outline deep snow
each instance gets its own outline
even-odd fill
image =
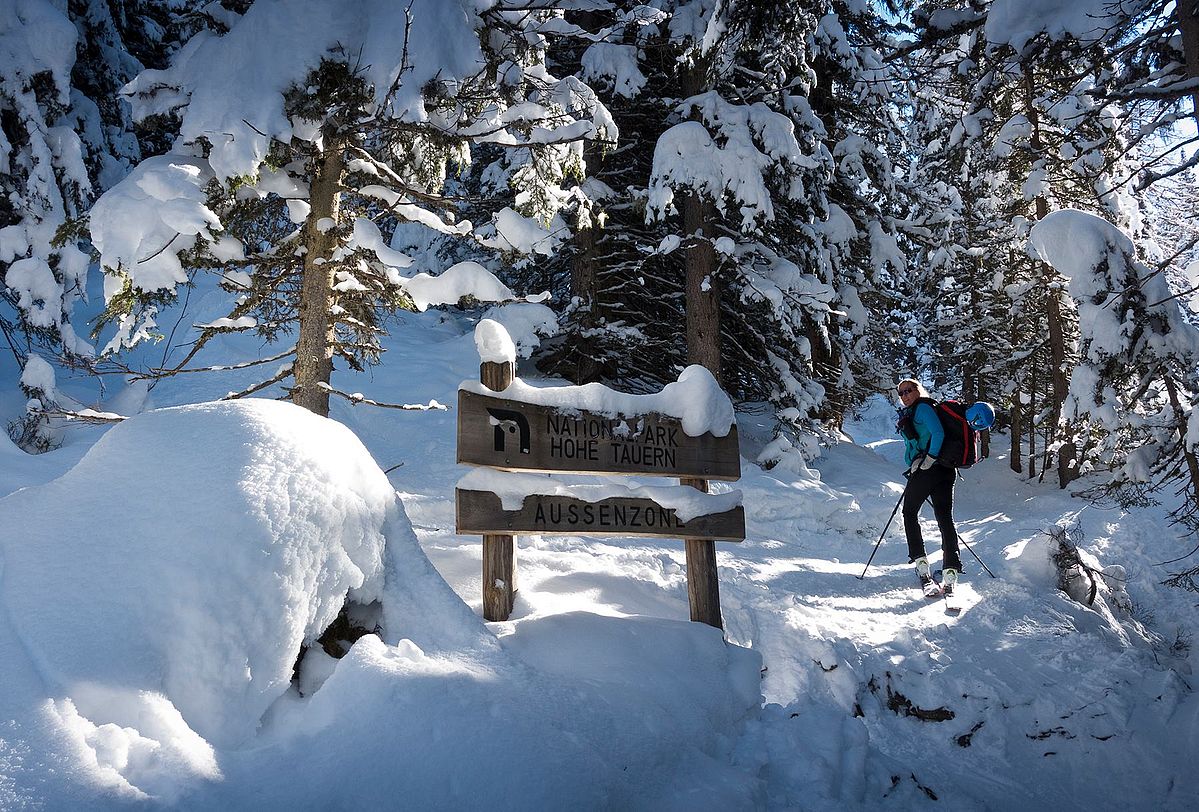
[[[769,472],[751,463],[770,437],[761,417],[739,414],[743,478],[714,489],[742,491],[749,538],[717,547],[728,645],[710,628],[688,622],[682,545],[672,541],[530,537],[519,540],[516,612],[507,623],[481,622],[480,540],[453,534],[453,486],[467,471],[453,462],[454,412],[397,412],[335,402],[333,413],[366,447],[327,421],[300,415],[347,439],[311,450],[312,429],[263,418],[264,446],[239,446],[254,421],[242,414],[232,435],[202,429],[226,405],[151,413],[114,428],[69,427],[62,449],[34,458],[0,445],[1,486],[29,488],[0,501],[4,616],[0,622],[0,808],[123,808],[145,792],[154,807],[251,808],[411,807],[782,809],[918,807],[936,802],[956,809],[1085,808],[1186,809],[1199,793],[1192,766],[1199,751],[1199,703],[1191,690],[1190,653],[1171,646],[1197,626],[1194,596],[1159,585],[1168,570],[1154,564],[1186,551],[1158,508],[1125,514],[1100,510],[1006,469],[1006,438],[994,438],[995,457],[965,474],[958,488],[958,530],[998,577],[989,579],[967,551],[960,617],[921,596],[894,523],[864,580],[859,576],[904,483],[890,406],[880,400],[847,429],[855,441],[830,449],[812,472],[792,456]],[[379,469],[385,469],[407,516],[383,505],[363,513],[385,542],[382,560],[356,564],[389,619],[337,663],[314,658],[307,697],[285,690],[265,711],[243,683],[227,724],[201,706],[213,663],[229,665],[238,640],[278,668],[299,634],[327,612],[302,599],[346,587],[314,587],[289,608],[238,574],[284,577],[287,570],[255,558],[284,516],[306,503],[316,526],[330,526],[333,504],[359,489],[378,497]],[[476,377],[479,359],[467,315],[430,312],[399,317],[384,368],[333,383],[384,401],[453,403],[459,382]],[[1057,590],[1046,527],[1078,521],[1085,553],[1097,567],[1125,567],[1133,616],[1115,607],[1108,590],[1088,609]],[[243,387],[251,370],[187,376],[119,395],[123,413],[203,401]],[[189,636],[171,612],[217,624],[220,639],[178,660],[164,650]],[[263,453],[263,487],[239,491],[239,463]],[[246,503],[276,498],[277,485],[303,498],[292,506],[247,511]],[[303,452],[308,485],[294,485],[284,469]],[[255,352],[232,336],[215,353]],[[248,412],[292,413],[285,404],[261,404]],[[185,475],[192,464],[210,469],[200,483]],[[359,474],[325,474],[352,459]],[[137,451],[117,441],[143,432]],[[83,385],[66,377],[58,388],[69,394]],[[20,399],[8,391],[0,400],[11,412]],[[159,659],[123,655],[147,648]],[[202,296],[189,317],[204,318]]]

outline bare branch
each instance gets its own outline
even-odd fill
[[[449,407],[432,400],[427,405],[415,404],[395,404],[377,401],[366,398],[359,393],[347,393],[337,389],[326,383],[320,381],[317,385],[322,389],[332,394],[339,396],[356,405],[361,403],[378,407],[412,411],[448,411]]]
[[[293,369],[293,365],[287,364],[279,370],[272,377],[239,392],[231,392],[224,396],[221,400],[231,400],[246,397],[264,389],[286,378],[292,374]]]

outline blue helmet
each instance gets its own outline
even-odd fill
[[[994,422],[995,418],[995,413],[993,407],[989,404],[980,400],[966,409],[965,416],[969,424],[976,430],[983,430],[990,429]]]

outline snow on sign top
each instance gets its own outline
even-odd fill
[[[716,437],[727,437],[735,422],[732,403],[710,372],[702,366],[692,365],[683,370],[678,379],[655,394],[637,395],[618,392],[598,383],[579,386],[534,387],[517,378],[501,393],[504,399],[567,410],[583,411],[616,418],[626,418],[649,414],[661,414],[679,419],[686,436],[698,437],[709,433]],[[481,360],[501,363],[515,360],[515,346],[503,325],[485,318],[476,328],[475,339]],[[494,392],[480,382],[468,380],[460,384],[459,389],[482,395],[497,396]]]
[[[484,318],[477,324],[474,335],[476,347],[482,362],[501,363],[514,363],[516,358],[516,349],[515,344],[506,329],[500,322],[490,319]]]

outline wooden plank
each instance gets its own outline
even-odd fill
[[[745,536],[744,510],[742,506],[723,512],[694,517],[686,522],[680,521],[673,510],[662,506],[649,499],[629,498],[611,498],[594,503],[563,496],[528,495],[518,511],[504,510],[499,497],[492,492],[456,489],[456,529],[459,534],[484,534],[503,533],[513,535],[541,534],[554,535],[594,535],[678,538],[696,537],[740,542]]]
[[[633,418],[614,418],[582,411],[567,411],[459,390],[457,448],[457,462],[508,470],[618,474],[652,476],[695,477],[732,481],[740,478],[740,459],[736,425],[725,438],[708,434],[692,438],[683,432],[680,419],[654,413]]]

